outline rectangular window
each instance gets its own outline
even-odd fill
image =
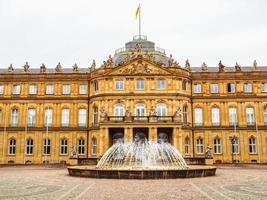
[[[256,154],[257,152],[256,143],[256,139],[254,137],[250,137],[249,140],[249,152],[252,154]]]
[[[93,84],[94,91],[97,92],[99,89],[98,81],[94,81]]]
[[[220,124],[220,112],[219,108],[212,108],[212,125],[215,126],[219,126]]]
[[[67,139],[62,139],[60,145],[60,154],[63,155],[67,155],[67,146],[68,148],[67,143]]]
[[[189,139],[190,138],[186,137],[184,143],[185,141],[184,146],[184,152],[185,154],[189,154]]]
[[[86,120],[87,122],[86,117],[86,109],[79,109],[78,123],[79,127],[85,127],[86,125]]]
[[[87,94],[87,85],[85,84],[81,84],[79,87],[79,94]]]
[[[145,89],[144,88],[144,80],[138,79],[140,80],[136,80],[136,89],[141,90]]]
[[[165,81],[166,80],[161,79],[159,80],[157,80],[157,88],[160,89],[165,89],[166,88]]]
[[[4,94],[4,86],[2,85],[0,85],[0,95]]]
[[[219,92],[218,88],[218,84],[211,84],[210,87],[210,92],[213,94],[215,94]]]
[[[44,147],[43,151],[44,155],[50,155],[51,149],[51,143],[50,139],[46,138],[45,140],[44,138],[44,146],[42,147]]]
[[[52,126],[52,118],[53,110],[49,108],[46,108],[45,111],[45,115],[44,122],[45,126],[49,126],[48,127]]]
[[[15,139],[11,139],[10,141],[9,139],[9,155],[15,155],[16,153],[16,140]]]
[[[62,88],[62,94],[66,95],[70,94],[70,85],[63,85]]]
[[[62,110],[62,116],[61,121],[62,127],[68,127],[69,125],[69,109],[65,109],[67,108],[63,109]]]
[[[49,95],[54,93],[54,89],[53,85],[49,84],[50,85],[46,85],[46,94],[48,94]]]
[[[84,155],[85,153],[85,140],[83,139],[79,139],[78,142],[78,154],[80,155]]]
[[[201,93],[201,84],[194,84],[194,93]]]
[[[92,140],[92,155],[96,155],[97,153],[97,141],[94,137]]]
[[[26,155],[32,155],[33,153],[33,140],[32,139],[28,139],[26,142]]]
[[[236,108],[232,107],[233,108],[229,108],[229,125],[234,126],[232,125],[237,125],[237,112]]]
[[[123,80],[116,80],[115,83],[115,89],[118,90],[122,90],[124,86],[123,82],[124,84]]]
[[[261,91],[263,92],[267,92],[267,83],[262,83]]]
[[[36,109],[30,108],[29,110],[28,108],[28,112],[27,123],[28,127],[33,127],[35,125],[35,121]]]
[[[250,83],[245,83],[244,86],[244,92],[247,93],[252,93],[252,84]]]
[[[11,126],[13,127],[17,127],[18,125],[18,109],[12,109],[11,114]]]
[[[29,85],[29,93],[30,95],[34,95],[37,94],[37,85],[33,84],[31,85]]]
[[[14,95],[20,94],[20,85],[13,85],[13,90],[12,91]]]
[[[234,154],[238,154],[239,150],[238,145],[238,139],[237,138],[233,139],[232,139],[231,143],[232,141],[232,153]]]
[[[202,108],[195,108],[194,112],[195,116],[195,125],[198,126],[202,126],[203,122]]]
[[[204,139],[200,138],[198,139],[197,140],[197,145],[196,143],[197,147],[197,154],[203,154],[204,152],[204,147],[203,140]]]
[[[227,92],[230,93],[234,93],[235,91],[235,84],[231,83],[228,83],[227,86]]]
[[[215,138],[214,141],[214,153],[217,154],[221,154],[221,142],[220,138]]]
[[[255,123],[254,118],[254,109],[252,107],[248,107],[247,109],[246,107],[246,113],[247,125],[250,126],[254,125],[254,121]]]

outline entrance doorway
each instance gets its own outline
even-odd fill
[[[157,138],[158,142],[165,142],[173,144],[172,143],[172,135],[173,129],[171,128],[158,128],[157,131]]]
[[[124,142],[124,128],[109,128],[109,136],[110,140],[109,142],[109,146],[111,146],[116,143],[119,142]]]

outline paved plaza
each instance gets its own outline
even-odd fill
[[[67,169],[47,168],[36,166],[31,166],[27,167],[4,167],[0,168],[0,199],[44,199],[48,200],[59,199],[83,199],[104,200],[115,199],[113,200],[146,199],[160,200],[169,199],[196,199],[200,200],[209,199],[260,199],[267,199],[267,168],[240,168],[222,167],[217,170],[217,175],[213,177],[185,179],[161,180],[121,180],[95,179],[72,177],[68,176]]]

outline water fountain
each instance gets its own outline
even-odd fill
[[[165,140],[165,138],[159,135],[158,141],[153,141],[147,140],[145,135],[142,133],[137,133],[134,138],[133,142],[124,142],[122,138],[117,140],[107,151],[100,160],[97,165],[93,167],[89,166],[77,166],[68,168],[69,174],[75,176],[83,176],[97,178],[120,178],[137,179],[160,178],[178,178],[195,177],[215,175],[216,169],[215,167],[205,166],[188,166],[184,159],[176,148]]]

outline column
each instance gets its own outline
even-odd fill
[[[133,138],[133,128],[129,127],[128,127],[124,129],[124,138],[125,142],[131,142]]]
[[[157,128],[153,127],[151,127],[149,128],[148,139],[150,140],[157,141]]]

